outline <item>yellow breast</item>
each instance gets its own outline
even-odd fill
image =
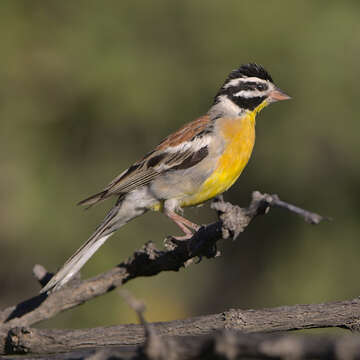
[[[255,140],[255,112],[249,113],[245,116],[240,118],[229,118],[219,119],[219,131],[225,142],[225,147],[224,151],[218,160],[217,166],[212,174],[202,185],[198,192],[192,196],[187,198],[182,202],[181,207],[192,206],[199,204],[220,194],[227,190],[238,178],[248,162],[252,152]]]

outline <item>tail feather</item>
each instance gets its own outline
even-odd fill
[[[41,290],[40,293],[52,292],[58,290],[70,280],[84,265],[90,258],[99,248],[112,234],[108,234],[99,238],[90,240],[83,245],[63,266],[50,280]]]
[[[40,293],[52,292],[57,290],[67,283],[84,265],[92,256],[105,242],[113,233],[116,230],[128,221],[122,221],[117,216],[119,211],[118,207],[114,207],[105,218],[104,220],[92,235],[66,262],[61,268],[40,291]]]
[[[121,197],[116,204],[110,211],[102,222],[90,237],[66,262],[62,267],[50,280],[41,291],[41,293],[56,291],[69,281],[84,265],[90,258],[104,243],[115,231],[136,217],[141,215],[149,209],[146,201],[139,204],[138,198],[139,194],[137,194],[132,197]],[[91,204],[101,200],[101,193],[83,201],[83,203]],[[154,202],[152,198],[146,200],[151,203]]]

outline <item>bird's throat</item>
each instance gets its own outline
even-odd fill
[[[251,123],[255,126],[256,122],[256,115],[264,108],[268,105],[270,104],[265,100],[253,110],[247,110],[246,112],[248,116]]]

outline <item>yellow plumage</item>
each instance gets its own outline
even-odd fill
[[[255,141],[255,122],[256,114],[268,104],[265,101],[252,111],[247,111],[245,116],[234,118],[225,118],[219,119],[221,132],[226,144],[225,149],[219,160],[215,170],[205,182],[203,183],[198,192],[187,198],[181,202],[181,207],[194,206],[202,203],[229,189],[238,178],[249,161]]]

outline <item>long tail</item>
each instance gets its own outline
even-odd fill
[[[58,290],[72,278],[84,265],[91,257],[105,242],[114,232],[133,218],[141,214],[140,213],[134,214],[122,214],[121,203],[112,208],[104,220],[90,237],[66,262],[61,268],[40,291],[40,293],[52,292]]]

